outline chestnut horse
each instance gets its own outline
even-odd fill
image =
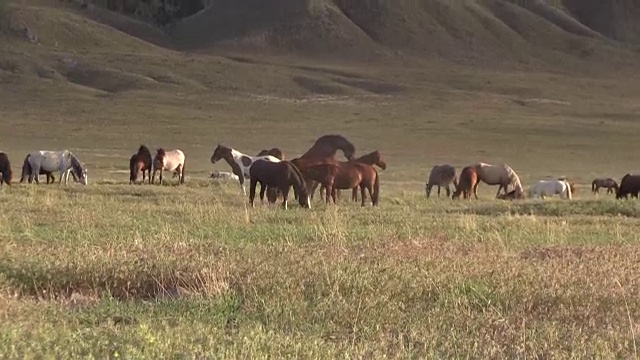
[[[145,174],[148,173],[149,182],[151,185],[152,173],[151,175],[152,167],[152,156],[148,148],[144,145],[140,145],[137,153],[131,156],[130,161],[130,184],[135,183],[137,180],[139,172],[142,172],[143,179],[142,181],[143,185],[145,181]]]
[[[341,135],[324,135],[317,139],[311,148],[299,158],[323,158],[328,157],[335,158],[336,152],[341,149],[348,160],[353,160],[355,156],[355,149],[354,145]]]
[[[362,156],[352,161],[360,163],[371,165],[377,165],[381,170],[386,170],[387,166],[385,161],[380,152],[377,150]],[[352,201],[358,201],[357,188],[352,189]],[[313,195],[319,183],[311,183],[312,188],[311,193],[311,197],[313,200]],[[320,190],[321,193],[324,189],[326,193],[326,187],[322,186]],[[346,162],[341,162],[342,164],[346,164]]]
[[[263,201],[266,188],[277,188],[282,194],[284,199],[282,205],[284,209],[287,209],[287,204],[289,189],[292,185],[298,196],[298,200],[300,205],[305,208],[311,207],[304,179],[302,175],[295,165],[288,161],[272,162],[266,159],[257,159],[251,166],[249,170],[250,178],[250,189],[249,200],[251,207],[254,207],[254,202],[257,183],[261,183],[260,198]],[[275,198],[267,196],[270,203],[275,202]]]
[[[476,200],[478,199],[477,190],[477,185],[479,181],[478,175],[474,166],[467,166],[462,169],[456,188],[452,196],[452,199],[458,199],[462,193],[464,199],[471,199],[472,192]]]
[[[335,161],[329,157],[324,159],[294,159],[301,164],[301,171],[306,178],[311,178],[322,183],[329,189],[334,203],[336,202],[336,191],[339,189],[352,189],[360,187],[363,207],[366,203],[366,196],[365,191],[368,191],[373,206],[379,205],[379,177],[377,172],[373,166],[353,161],[344,163]]]
[[[0,179],[0,185],[4,184],[2,183],[7,183],[7,185],[11,186],[12,176],[12,171],[10,162],[8,157],[6,153],[2,152],[0,152],[0,174],[1,172],[2,176]]]

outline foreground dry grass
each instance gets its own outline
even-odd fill
[[[593,200],[504,203],[488,200],[470,204],[446,200],[426,202],[420,194],[399,193],[388,188],[379,210],[344,203],[337,207],[318,204],[313,210],[269,208],[246,209],[235,184],[218,184],[192,180],[187,187],[144,187],[102,183],[87,187],[21,186],[0,189],[0,201],[18,205],[6,208],[0,218],[0,354],[11,359],[36,356],[155,357],[351,357],[542,357],[546,358],[631,357],[636,355],[635,340],[640,312],[637,217],[640,207],[635,201]]]

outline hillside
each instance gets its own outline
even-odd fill
[[[175,33],[177,44],[188,50],[249,49],[330,57],[341,57],[403,54],[427,58],[444,59],[473,64],[504,63],[522,63],[533,64],[550,63],[574,66],[575,60],[600,61],[611,59],[611,52],[618,52],[620,47],[640,45],[640,3],[636,1],[532,1],[470,0],[460,1],[426,0],[280,0],[267,2],[256,0],[217,0],[207,9],[180,22]]]

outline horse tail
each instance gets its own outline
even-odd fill
[[[23,183],[28,176],[32,173],[32,169],[30,163],[30,154],[27,154],[27,155],[24,160],[20,182],[21,183]]]
[[[572,195],[571,184],[570,185],[568,181],[565,181],[566,187],[567,199],[571,200],[572,199]]]
[[[377,206],[379,203],[379,176],[378,172],[374,169],[375,176],[375,180],[373,186],[372,201],[374,206]]]
[[[184,183],[184,179],[185,169],[186,159],[182,164],[180,178],[180,184],[182,184]]]

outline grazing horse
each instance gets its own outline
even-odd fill
[[[572,200],[572,189],[570,183],[565,179],[554,179],[552,180],[541,180],[533,184],[529,190],[530,197],[540,196],[543,200],[547,196],[551,196],[559,194],[562,199],[563,195],[566,199]]]
[[[627,198],[630,194],[632,198],[633,197],[637,198],[640,191],[640,175],[626,174],[621,180],[621,182],[617,192],[616,193],[616,199]]]
[[[597,178],[592,181],[592,193],[599,193],[599,188],[606,188],[607,190],[607,194],[611,193],[615,193],[617,192],[619,187],[616,181],[612,178]]]
[[[508,164],[493,165],[481,162],[473,165],[475,168],[479,180],[475,187],[477,187],[481,181],[489,185],[500,185],[495,197],[497,198],[503,188],[506,194],[508,191],[508,186],[512,185],[519,197],[524,193],[519,177],[513,169]]]
[[[36,183],[39,184],[38,176],[42,170],[49,172],[59,171],[60,176],[59,183],[68,184],[69,173],[73,173],[75,179],[85,185],[88,185],[87,171],[73,153],[67,150],[55,151],[41,150],[32,152],[27,155],[27,160],[31,169],[29,176],[29,184],[35,178]]]
[[[0,152],[0,174],[1,172],[2,176],[0,179],[0,185],[4,184],[2,183],[7,183],[7,185],[11,186],[12,176],[12,171],[10,162],[8,157],[6,153],[2,152]]]
[[[477,190],[477,185],[479,181],[478,175],[475,166],[467,166],[462,169],[461,173],[453,194],[451,199],[458,199],[462,193],[464,199],[470,200],[472,192],[475,197],[476,201],[478,199]]]
[[[457,188],[456,173],[454,167],[448,164],[442,165],[437,165],[432,168],[427,182],[425,186],[425,190],[427,199],[429,198],[433,186],[438,186],[438,198],[440,197],[441,187],[445,187],[447,198],[451,195],[450,186],[453,182],[454,187]]]
[[[321,158],[330,157],[335,158],[336,152],[341,149],[348,160],[353,160],[355,156],[355,149],[354,145],[341,135],[324,135],[317,139],[311,148],[299,158]]]
[[[261,150],[256,156],[260,157],[261,156],[271,155],[272,156],[277,158],[281,160],[285,160],[285,156],[283,151],[281,149],[274,147],[275,148]]]
[[[21,183],[28,179],[28,182],[31,183],[33,179],[32,175],[33,171],[31,166],[29,162],[30,155],[28,153],[24,160],[22,170],[20,182]],[[55,183],[55,177],[51,171],[47,171],[41,168],[38,175],[46,175],[46,184]],[[79,182],[74,172],[70,172],[75,182]]]
[[[145,181],[145,174],[148,173],[149,182],[151,185],[151,174],[153,161],[152,160],[152,156],[148,148],[144,145],[140,145],[140,146],[136,154],[133,154],[130,159],[130,184],[136,182],[138,177],[139,172],[142,172],[143,179],[142,181],[143,185]]]
[[[162,185],[163,181],[163,174],[164,170],[178,173],[179,177],[179,183],[184,184],[185,164],[185,155],[182,150],[176,149],[167,151],[162,148],[158,148],[153,163],[153,173],[151,183],[153,184],[155,181],[156,172],[160,171],[159,178],[159,184]]]
[[[247,155],[232,148],[219,144],[214,151],[211,158],[211,162],[214,164],[221,159],[224,159],[231,167],[234,174],[238,176],[238,180],[241,188],[244,195],[246,195],[246,190],[244,184],[245,178],[250,178],[250,169],[253,163],[258,160],[264,160],[272,162],[281,162],[281,160],[271,155],[266,155],[254,157]]]
[[[261,201],[263,201],[266,188],[268,187],[277,188],[282,194],[284,199],[282,205],[284,209],[287,209],[289,188],[293,186],[298,195],[298,202],[302,207],[307,208],[311,207],[304,178],[298,169],[291,162],[287,161],[273,162],[267,159],[257,159],[249,169],[250,177],[250,191],[249,200],[251,207],[254,207],[254,202],[257,183],[261,184],[260,197]],[[271,203],[275,203],[275,198],[269,196],[267,200]]]

